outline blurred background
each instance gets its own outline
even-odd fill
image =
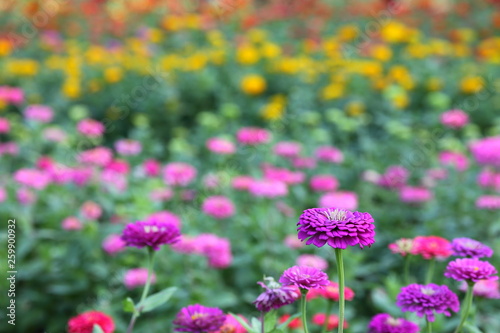
[[[333,205],[372,213],[377,225],[377,243],[370,249],[350,249],[346,256],[347,284],[357,295],[348,305],[349,333],[365,332],[369,318],[380,311],[402,316],[394,301],[401,285],[402,258],[386,247],[398,238],[428,235],[475,238],[500,251],[500,164],[484,162],[469,150],[472,142],[500,135],[500,14],[498,1],[440,0],[299,0],[1,0],[0,13],[0,220],[17,219],[17,326],[0,323],[1,332],[48,333],[65,332],[68,318],[94,308],[114,316],[118,332],[124,332],[130,316],[122,311],[122,300],[128,296],[138,300],[142,288],[124,282],[128,270],[145,266],[145,252],[126,248],[117,239],[126,223],[155,216],[181,224],[184,237],[181,245],[162,249],[157,261],[155,291],[174,285],[179,287],[172,302],[138,320],[136,332],[168,331],[179,308],[195,302],[246,315],[259,315],[251,304],[262,290],[256,283],[265,275],[277,277],[301,256],[330,266],[326,270],[335,281],[335,264],[332,249],[305,247],[297,241],[295,224],[304,208]],[[499,301],[480,298],[477,308],[478,327],[485,333],[500,332]],[[448,284],[463,298],[459,286],[441,276],[447,262],[438,262],[435,282]],[[457,315],[450,320],[438,319],[434,331],[447,332],[457,325]],[[424,275],[428,262],[416,257],[411,268],[417,279]],[[323,311],[324,300],[311,301],[311,314]],[[6,228],[2,228],[0,254],[6,254]],[[464,112],[447,117],[444,112],[458,108]],[[281,314],[296,312],[296,305],[289,305]],[[500,262],[497,254],[491,260],[497,267]],[[493,145],[489,157],[499,153]]]

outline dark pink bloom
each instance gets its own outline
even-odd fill
[[[481,165],[489,165],[500,169],[500,136],[495,137],[490,137],[474,142],[470,145],[470,149],[473,155],[477,162]]]
[[[39,190],[44,189],[50,182],[50,177],[45,171],[34,169],[18,169],[14,174],[14,180],[20,184]]]
[[[399,194],[400,199],[402,202],[414,204],[424,203],[429,201],[433,199],[433,194],[428,188],[422,187],[416,187],[406,186],[401,188]]]
[[[312,316],[312,323],[314,324],[322,327],[324,324],[326,320],[327,322],[327,330],[332,330],[339,327],[339,319],[337,315],[332,314],[327,317],[325,313],[318,313]],[[344,320],[344,326],[343,324],[344,329],[349,327],[348,323]]]
[[[342,163],[344,159],[343,153],[338,149],[334,147],[330,146],[321,146],[316,149],[315,154],[316,158],[321,161],[332,163]]]
[[[242,324],[231,315],[227,314],[229,315],[226,315],[226,319],[223,325],[219,330],[210,333],[246,333],[247,331]],[[237,315],[238,317],[244,321],[248,321],[241,315]]]
[[[338,180],[333,176],[331,175],[316,175],[310,178],[310,186],[313,190],[314,191],[323,192],[330,191],[334,191],[338,188],[339,184]]]
[[[339,292],[339,286],[337,282],[329,281],[328,285],[321,289],[310,289],[306,296],[306,300],[311,300],[320,297],[338,302],[340,297]],[[353,290],[348,287],[344,287],[344,294],[345,300],[350,301],[354,298],[355,294]]]
[[[480,242],[473,239],[467,238],[456,238],[452,240],[451,246],[453,253],[453,255],[458,256],[476,258],[487,257],[491,257],[493,254],[493,250],[489,247]]]
[[[171,244],[176,243],[180,235],[180,231],[174,224],[157,221],[153,221],[139,221],[127,224],[122,235],[122,240],[125,241],[126,245],[141,248],[148,246],[155,250],[159,250],[160,246],[166,244]]]
[[[30,105],[23,112],[26,119],[29,120],[36,121],[42,123],[46,123],[50,122],[53,118],[53,111],[51,107],[43,105]]]
[[[176,327],[173,329],[180,332],[203,333],[217,331],[222,327],[226,319],[226,315],[218,308],[212,308],[203,306],[198,304],[190,305],[181,309],[173,322]]]
[[[280,168],[267,164],[262,165],[263,170],[264,178],[268,180],[275,181],[279,181],[289,185],[303,183],[305,176],[302,172],[294,172],[285,168]]]
[[[460,153],[449,151],[444,151],[439,154],[439,159],[440,163],[444,166],[449,165],[459,171],[465,171],[468,167],[468,160],[466,156]]]
[[[405,168],[401,166],[397,165],[388,167],[383,175],[379,178],[378,183],[379,186],[391,189],[398,189],[405,186],[410,175],[409,171]]]
[[[469,120],[469,117],[467,113],[462,110],[458,109],[453,109],[455,110],[450,110],[443,113],[441,115],[440,119],[442,124],[448,127],[453,128],[459,128],[463,127],[468,124]]]
[[[98,138],[102,136],[105,130],[105,126],[100,122],[92,119],[84,119],[80,121],[79,121],[77,125],[77,128],[78,132],[87,137],[94,138]]]
[[[496,280],[498,279],[497,275],[496,277],[497,271],[494,266],[489,263],[490,262],[482,261],[476,258],[459,258],[452,261],[448,264],[445,271],[444,276],[448,278],[452,278],[458,281],[462,281],[463,280],[471,282],[476,282],[480,280]]]
[[[319,206],[323,208],[334,207],[350,210],[354,210],[358,208],[358,203],[357,194],[353,192],[343,191],[339,191],[337,192],[327,193],[320,197],[319,202]]]
[[[235,207],[233,203],[229,198],[222,196],[212,196],[205,199],[203,203],[202,208],[203,212],[208,215],[218,219],[222,219],[230,217],[235,214]]]
[[[320,270],[316,268],[308,266],[292,266],[284,271],[282,275],[278,281],[285,286],[293,285],[302,289],[310,289],[314,288],[319,289],[323,288],[329,284],[328,278],[327,274]]]
[[[10,123],[8,119],[0,117],[0,134],[4,134],[9,132],[10,130]]]
[[[220,138],[209,138],[206,143],[206,147],[213,153],[226,155],[235,153],[236,149],[236,148],[233,142]]]
[[[492,188],[498,191],[500,191],[500,172],[496,172],[490,169],[485,169],[481,171],[481,172],[478,176],[477,182],[481,187]]]
[[[500,196],[498,195],[483,195],[477,199],[475,204],[478,209],[489,209],[493,210],[500,209]]]
[[[236,135],[238,142],[242,144],[249,145],[254,145],[261,144],[269,142],[271,136],[270,132],[265,129],[261,128],[253,127],[245,127],[238,130]]]
[[[425,259],[435,259],[442,260],[447,258],[452,255],[451,244],[448,240],[441,237],[435,236],[418,236],[414,239],[411,254],[416,255],[421,255]]]
[[[112,318],[106,314],[98,311],[88,311],[70,319],[68,323],[68,333],[92,333],[94,325],[99,326],[104,333],[113,333],[115,329],[115,325]]]
[[[382,313],[377,315],[372,318],[368,326],[368,333],[419,333],[419,326],[416,324],[403,318],[395,318],[386,313]]]
[[[161,166],[159,162],[153,159],[149,159],[145,161],[144,162],[142,166],[142,167],[146,175],[150,177],[154,177],[158,176],[161,170]]]
[[[166,165],[163,171],[163,179],[167,185],[176,186],[186,186],[190,184],[195,178],[197,174],[196,168],[189,164],[180,162],[173,162]]]
[[[130,169],[129,163],[126,161],[118,159],[115,159],[111,161],[105,166],[105,170],[109,170],[120,174],[128,174]]]

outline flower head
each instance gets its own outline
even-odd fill
[[[232,217],[235,213],[235,207],[233,203],[229,198],[222,196],[212,196],[205,199],[202,205],[202,209],[204,213],[217,219],[222,219]]]
[[[335,191],[339,185],[338,181],[334,176],[330,175],[316,175],[312,177],[311,178],[310,183],[310,187],[315,191],[319,192],[326,191]]]
[[[401,309],[403,311],[415,312],[420,317],[426,316],[429,321],[435,321],[435,313],[442,313],[447,316],[451,316],[450,310],[455,312],[459,312],[460,304],[457,295],[454,293],[445,285],[428,284],[428,285],[412,284],[402,288],[397,297],[397,304]]]
[[[83,119],[77,124],[77,128],[78,132],[87,137],[94,138],[98,138],[102,136],[105,130],[105,126],[100,122],[92,119]]]
[[[286,286],[290,285],[294,285],[300,288],[305,289],[309,289],[314,288],[321,289],[329,283],[327,274],[320,270],[316,268],[307,266],[293,266],[284,271],[282,275],[279,280],[279,282]]]
[[[493,250],[489,247],[476,240],[463,237],[465,238],[457,238],[452,240],[451,244],[451,248],[453,252],[453,255],[458,256],[476,258],[487,257],[491,257],[493,254]]]
[[[353,210],[357,209],[358,205],[358,198],[356,193],[347,191],[339,191],[337,192],[333,192],[327,193],[322,196],[319,201],[319,206],[323,208],[334,207],[342,209]]]
[[[115,329],[115,325],[113,319],[109,316],[104,313],[97,311],[88,311],[70,319],[68,323],[68,333],[92,333],[94,325],[99,326],[104,333],[113,333]]]
[[[475,204],[478,209],[492,209],[490,210],[500,209],[500,195],[482,195],[484,196],[480,196],[476,201]]]
[[[246,127],[239,129],[236,135],[238,142],[245,145],[256,145],[266,143],[270,140],[271,134],[268,130],[262,128],[254,127]]]
[[[135,140],[123,139],[119,140],[115,143],[115,148],[118,153],[118,154],[126,156],[133,156],[137,155],[141,152],[142,148],[142,146],[140,142]]]
[[[299,219],[298,226],[298,238],[302,240],[307,239],[306,245],[313,244],[318,247],[322,247],[326,244],[334,248],[344,249],[349,246],[359,245],[361,249],[365,246],[370,246],[374,243],[375,227],[372,216],[368,213],[352,212],[348,210],[335,208],[313,208],[305,210]]]
[[[178,240],[180,233],[178,227],[171,223],[167,223],[155,220],[149,220],[147,221],[138,221],[134,223],[127,224],[122,235],[122,239],[127,244],[125,245],[140,248],[148,246],[157,251],[162,244],[173,244]]]
[[[291,158],[299,156],[302,147],[300,143],[296,142],[286,141],[281,141],[276,144],[273,148],[273,150],[274,154],[287,158]]]
[[[320,270],[326,270],[328,267],[328,262],[324,259],[323,258],[316,255],[308,254],[304,254],[299,256],[296,260],[297,265],[300,266],[307,266],[314,267]]]
[[[477,162],[481,165],[490,165],[496,167],[500,167],[500,135],[495,137],[489,137],[475,142],[470,145],[470,149],[473,155]]]
[[[417,255],[421,255],[425,259],[434,259],[432,258],[440,259],[444,259],[448,257],[452,254],[450,242],[442,237],[434,236],[417,236],[414,240],[413,248],[410,254]]]
[[[276,282],[274,280],[272,277],[265,277],[267,284],[260,282],[257,283],[265,289],[265,291],[259,295],[253,303],[259,311],[264,312],[268,312],[273,309],[277,309],[283,306],[290,304],[294,302],[300,297],[300,293],[298,289],[294,286],[283,286]]]
[[[312,323],[319,326],[323,326],[326,320],[327,322],[327,330],[332,330],[338,327],[339,325],[339,320],[338,316],[332,314],[327,317],[326,314],[322,313],[316,313],[312,318]],[[348,324],[345,320],[344,323],[344,328],[348,328]]]
[[[105,252],[111,255],[113,255],[124,250],[126,247],[125,243],[122,239],[120,235],[116,234],[112,234],[107,237],[103,240],[102,247]]]
[[[400,254],[403,256],[405,256],[412,253],[414,241],[413,239],[402,238],[393,243],[389,244],[389,248],[393,253]]]
[[[178,162],[174,162],[166,165],[164,169],[164,173],[163,177],[166,184],[174,186],[185,186],[189,184],[193,181],[196,176],[197,172],[196,168],[186,163]]]
[[[299,318],[294,318],[287,324],[288,328],[293,330],[296,329],[302,328],[303,326],[302,320]],[[279,319],[279,323],[285,323],[291,316],[288,314],[283,314]]]
[[[402,166],[395,165],[387,168],[385,172],[378,180],[378,185],[385,188],[393,189],[397,189],[405,186],[410,175],[408,170]]]
[[[224,324],[222,325],[220,329],[216,331],[210,333],[246,333],[247,331],[243,325],[232,315],[227,314],[226,317]],[[245,321],[247,320],[241,315],[238,315],[239,318]]]
[[[418,325],[414,323],[403,318],[395,318],[386,313],[381,313],[383,314],[378,314],[372,318],[368,326],[368,333],[418,333],[419,329]]]
[[[236,148],[233,142],[221,138],[213,137],[215,138],[211,138],[206,141],[206,147],[211,151],[216,154],[233,154],[236,150]]]
[[[134,289],[134,288],[143,286],[146,284],[148,276],[148,270],[145,268],[134,268],[136,269],[131,269],[126,272],[124,276],[124,282],[125,286],[129,289]],[[153,272],[150,280],[153,285],[156,281],[156,276]]]
[[[225,314],[218,308],[207,307],[197,304],[190,305],[181,309],[172,323],[177,327],[173,330],[183,332],[202,333],[216,331],[220,329],[226,320]]]
[[[36,121],[42,123],[49,123],[53,118],[54,113],[51,107],[44,105],[29,105],[24,111],[24,115],[26,119]]]
[[[321,289],[310,289],[306,296],[307,301],[320,297],[338,302],[340,297],[339,292],[339,286],[337,282],[329,281],[328,285]],[[354,298],[355,294],[351,288],[345,286],[344,290],[344,294],[345,300],[350,301]]]
[[[480,280],[475,283],[473,287],[473,296],[491,299],[500,299],[500,285],[498,280],[484,279],[486,280]],[[467,284],[464,280],[460,286],[460,290],[465,292],[467,289]]]
[[[453,128],[460,128],[466,125],[469,121],[469,119],[468,114],[463,111],[459,109],[453,109],[455,110],[450,110],[443,113],[440,118],[442,124],[448,127]]]
[[[418,204],[430,201],[433,197],[433,193],[428,189],[424,187],[417,187],[405,186],[400,189],[399,195],[401,201],[407,203]]]
[[[339,163],[343,162],[344,158],[343,153],[338,149],[334,147],[330,146],[321,146],[316,149],[315,154],[316,158],[321,161],[332,163]]]
[[[495,280],[499,278],[496,276],[497,272],[494,266],[489,263],[485,261],[481,261],[475,258],[460,258],[453,261],[448,264],[444,274],[445,277],[452,278],[459,281],[463,280],[475,282],[485,279]]]

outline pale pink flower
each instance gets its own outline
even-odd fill
[[[122,239],[120,234],[111,234],[105,238],[102,244],[102,247],[105,252],[111,255],[124,251],[126,248],[125,242]]]
[[[77,128],[78,132],[87,137],[94,138],[98,138],[102,136],[105,130],[105,126],[100,122],[92,119],[84,119],[80,121],[79,121],[77,125]]]
[[[7,193],[5,189],[5,188],[0,186],[0,203],[4,202],[7,198]]]
[[[39,190],[44,189],[50,182],[50,177],[45,171],[33,169],[18,169],[14,174],[14,180],[20,184]]]
[[[46,123],[50,122],[53,118],[54,115],[51,107],[43,105],[30,105],[25,109],[23,113],[25,118],[28,120],[30,120],[42,123]]]
[[[447,178],[448,177],[448,173],[446,169],[438,168],[434,168],[426,171],[426,176],[427,176],[433,180],[443,180]]]
[[[328,269],[328,262],[324,259],[323,258],[316,255],[308,254],[304,254],[299,256],[296,260],[296,265],[301,266],[307,266],[316,268],[324,271]]]
[[[229,266],[232,261],[231,244],[229,240],[225,238],[221,238],[215,235],[211,234],[201,234],[196,237],[197,247],[197,253],[201,254],[207,257],[208,259],[209,266],[216,268],[225,268]]]
[[[82,216],[86,219],[91,220],[96,220],[100,218],[102,214],[102,208],[96,203],[92,201],[86,201],[80,208],[80,212]]]
[[[172,244],[171,247],[174,251],[181,253],[188,254],[195,254],[195,253],[199,254],[200,251],[199,248],[196,237],[192,237],[184,235],[181,235],[179,239],[176,243]]]
[[[83,164],[86,164],[98,166],[104,166],[110,163],[113,157],[113,153],[112,153],[111,149],[104,147],[98,147],[81,152],[78,156],[78,161]]]
[[[80,230],[83,228],[83,224],[77,217],[71,216],[66,218],[62,221],[61,226],[64,230],[69,230],[67,231],[74,230]]]
[[[129,289],[133,289],[135,288],[144,286],[146,284],[148,277],[148,270],[145,268],[134,268],[136,269],[131,269],[126,272],[124,276],[124,282],[125,286]],[[156,283],[156,276],[153,272],[150,279],[150,283],[152,284]]]
[[[448,151],[444,151],[439,154],[439,160],[441,164],[445,166],[449,165],[455,168],[456,170],[461,171],[465,171],[468,167],[468,160],[466,156],[462,154],[457,152]]]
[[[344,159],[343,153],[338,149],[334,147],[330,146],[321,146],[316,149],[315,154],[316,158],[321,161],[325,162],[334,163],[342,163]]]
[[[352,211],[357,209],[358,205],[358,199],[357,194],[353,192],[343,191],[339,191],[337,192],[333,192],[324,194],[319,200],[319,207],[324,208],[335,207],[335,208],[351,210]]]
[[[452,110],[450,110],[443,113],[441,115],[440,119],[442,124],[448,127],[453,128],[461,128],[468,124],[469,120],[469,117],[467,113],[462,110],[456,109]]]
[[[338,180],[333,176],[331,175],[326,174],[322,175],[316,175],[310,178],[310,187],[311,187],[313,191],[322,192],[330,191],[334,191],[338,188],[339,184]]]
[[[61,129],[56,127],[49,127],[43,131],[43,136],[46,140],[54,142],[60,142],[64,141],[67,137],[66,133]]]
[[[492,188],[498,191],[500,191],[500,172],[496,172],[493,170],[489,169],[485,169],[481,171],[481,172],[478,176],[477,181],[478,183],[481,187]]]
[[[126,156],[133,156],[137,155],[141,152],[142,148],[142,146],[140,142],[135,140],[125,139],[120,139],[122,140],[118,140],[115,144],[115,149],[118,153],[118,154]]]
[[[0,143],[0,156],[4,155],[8,155],[15,156],[19,154],[19,148],[16,142],[6,142],[4,143]]]
[[[168,164],[164,167],[163,174],[163,179],[167,185],[176,186],[185,186],[191,183],[195,178],[197,174],[196,168],[189,164],[180,162],[173,162]]]
[[[232,187],[237,190],[249,190],[250,187],[253,183],[255,181],[253,177],[249,176],[237,176],[232,179]]]
[[[361,178],[362,180],[373,184],[378,184],[382,176],[377,172],[373,170],[366,170],[362,172]]]
[[[300,154],[302,148],[301,144],[297,142],[287,141],[281,141],[276,144],[273,148],[273,152],[278,156],[284,157],[287,158],[291,158],[298,157]]]
[[[314,158],[306,157],[295,157],[294,159],[293,157],[292,163],[295,168],[302,169],[314,169],[316,166],[316,161]]]
[[[156,221],[164,223],[169,223],[174,225],[178,228],[182,227],[181,226],[181,218],[177,215],[169,211],[165,210],[161,211],[159,211],[149,215],[146,219],[146,221]]]
[[[297,234],[290,234],[292,235],[288,235],[285,237],[284,244],[288,247],[292,249],[296,249],[301,248],[305,246],[305,243],[300,240],[297,236]]]
[[[215,138],[211,138],[206,141],[206,147],[212,152],[218,154],[233,154],[236,150],[234,143],[228,140],[214,137]]]
[[[163,189],[158,189],[152,190],[150,194],[150,198],[154,201],[160,201],[158,202],[166,201],[170,200],[173,196],[174,193],[173,193],[172,189],[168,188],[161,188]]]
[[[303,182],[306,176],[301,172],[296,172],[289,170],[285,168],[281,168],[275,167],[269,164],[265,164],[262,166],[263,170],[264,178],[268,180],[279,181],[283,182],[289,185],[294,184],[298,184]]]
[[[278,211],[282,213],[284,215],[288,217],[293,217],[295,213],[295,212],[294,208],[288,205],[283,201],[277,201],[275,205]]]
[[[270,132],[265,129],[261,128],[253,127],[245,127],[238,130],[236,135],[238,142],[242,144],[249,145],[254,145],[261,144],[269,142],[271,136]]]
[[[209,173],[204,176],[202,182],[203,182],[203,186],[207,189],[214,189],[218,187],[220,183],[220,180],[218,175],[217,174]]]
[[[100,176],[100,180],[101,184],[103,184],[106,189],[111,190],[122,192],[126,191],[128,185],[128,181],[126,176],[122,173],[116,171],[112,169],[106,169],[101,172]]]
[[[473,289],[473,294],[475,297],[479,297],[491,299],[500,299],[500,284],[498,280],[479,280],[474,284]],[[459,288],[461,291],[466,292],[467,290],[467,282],[463,281]]]
[[[10,130],[10,123],[8,119],[0,117],[0,134],[4,134],[9,132]]]
[[[202,205],[202,209],[204,213],[208,215],[218,219],[222,219],[230,217],[235,214],[235,207],[233,203],[229,198],[222,196],[212,196],[205,199]]]
[[[400,189],[399,196],[401,201],[407,203],[422,203],[427,202],[433,199],[433,194],[428,188],[422,187],[416,187],[406,186]]]
[[[249,191],[253,196],[258,197],[273,198],[286,196],[288,193],[288,187],[284,182],[273,180],[263,179],[265,180],[257,180],[253,181],[249,188]]]
[[[492,209],[490,210],[500,209],[500,196],[498,195],[485,195],[481,196],[477,199],[475,204],[478,209]]]
[[[28,205],[33,204],[36,200],[37,198],[35,193],[30,190],[26,188],[21,188],[16,191],[16,197],[19,203],[23,205]]]

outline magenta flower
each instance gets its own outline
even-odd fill
[[[35,189],[40,190],[44,189],[47,185],[49,185],[51,180],[49,175],[44,171],[33,169],[18,169],[14,174],[14,180],[18,183]]]
[[[84,119],[77,123],[77,131],[83,135],[90,138],[98,138],[102,136],[105,130],[105,126],[100,122],[92,119]]]
[[[270,141],[271,133],[267,130],[262,128],[252,127],[245,127],[238,130],[236,135],[238,142],[245,145],[256,145],[266,143]]]
[[[439,162],[444,166],[448,165],[453,167],[454,168],[459,171],[465,171],[468,167],[468,161],[467,157],[463,154],[457,152],[449,151],[444,151],[439,154]]]
[[[54,113],[51,107],[44,105],[30,105],[23,112],[26,119],[36,121],[42,123],[46,123],[50,122],[53,118]]]
[[[500,209],[500,196],[498,195],[484,195],[480,197],[476,200],[475,204],[478,209],[489,209],[491,210]]]
[[[400,189],[399,196],[401,201],[407,203],[417,204],[424,203],[430,201],[433,197],[433,193],[428,189],[424,187],[415,187],[405,186]]]
[[[334,147],[330,146],[321,146],[316,149],[315,154],[316,158],[321,161],[332,163],[342,163],[344,159],[343,153],[338,149]]]
[[[494,266],[489,263],[485,261],[481,261],[475,258],[459,258],[452,261],[448,264],[444,274],[445,277],[454,279],[459,281],[463,281],[461,280],[476,282],[484,279],[495,280],[499,278],[496,276],[497,272]]]
[[[477,162],[481,165],[490,165],[494,167],[500,168],[500,135],[495,137],[489,137],[475,142],[470,145],[470,149],[473,155]]]
[[[327,274],[320,270],[316,268],[307,266],[292,266],[283,272],[282,276],[280,277],[279,282],[286,286],[290,285],[294,285],[302,289],[309,289],[314,288],[319,289],[323,288],[329,284],[329,282]]]
[[[10,123],[8,119],[0,117],[0,134],[4,134],[9,132],[10,130]]]
[[[500,285],[498,280],[492,280],[486,279],[488,280],[480,280],[475,283],[473,287],[473,296],[491,299],[500,299]],[[461,291],[466,292],[468,287],[467,282],[463,281],[459,288]]]
[[[257,282],[266,290],[262,293],[261,293],[253,303],[259,311],[264,312],[268,312],[273,309],[277,309],[281,307],[292,303],[296,301],[300,297],[300,293],[296,286],[282,286],[271,278],[268,277],[264,279],[268,281],[267,285],[262,282]]]
[[[353,192],[343,191],[333,192],[324,194],[319,200],[319,206],[323,208],[334,207],[342,209],[351,210],[351,211],[357,209],[358,205],[358,199],[357,194]]]
[[[197,174],[196,168],[189,164],[180,162],[174,162],[166,165],[163,171],[164,172],[163,176],[164,180],[167,185],[178,186],[185,186],[191,183],[195,178]]]
[[[368,326],[368,333],[419,333],[419,326],[416,324],[403,318],[395,318],[386,313],[382,313],[374,316],[371,320]]]
[[[235,153],[236,149],[234,143],[228,140],[223,139],[214,137],[215,138],[211,138],[206,141],[206,145],[207,149],[216,154],[226,155]]]
[[[162,222],[160,221],[151,220],[147,221],[139,221],[127,224],[122,235],[122,240],[125,241],[126,245],[141,248],[148,246],[155,250],[159,250],[159,247],[164,244],[172,244],[178,241],[180,235],[180,231],[174,224]]]
[[[228,239],[219,237],[213,234],[201,234],[196,237],[196,253],[203,255],[207,257],[209,266],[215,268],[226,268],[231,264],[233,259],[231,249],[231,244]]]
[[[459,128],[463,127],[468,124],[469,120],[468,114],[462,110],[458,109],[453,109],[442,113],[440,119],[442,124],[450,128]]]
[[[235,207],[233,203],[229,198],[222,196],[212,196],[205,199],[202,205],[202,209],[204,213],[217,219],[222,219],[232,217],[235,213]]]
[[[126,248],[126,244],[125,243],[122,239],[120,235],[116,234],[112,234],[105,238],[102,244],[102,247],[105,252],[111,255],[121,252]]]
[[[159,162],[154,159],[147,159],[142,165],[145,174],[149,177],[154,177],[158,176],[161,170],[161,166]]]
[[[330,191],[334,191],[338,188],[339,184],[338,180],[333,176],[331,175],[316,175],[310,178],[310,186],[313,191],[322,192]]]
[[[299,156],[302,148],[301,144],[297,142],[285,141],[281,141],[276,144],[273,148],[273,152],[278,156],[284,157],[287,158],[291,158]]]
[[[387,168],[384,174],[380,176],[377,183],[379,186],[390,189],[397,189],[405,186],[410,175],[408,170],[402,166],[395,165]]]
[[[374,243],[375,229],[374,221],[371,215],[367,213],[356,212],[352,212],[348,210],[335,208],[313,208],[305,210],[299,219],[298,226],[298,238],[302,240],[307,240],[306,245],[313,244],[318,247],[322,247],[326,244],[334,248],[346,249],[349,246],[359,245],[361,249],[365,246],[370,246]]]
[[[173,330],[181,332],[202,333],[217,331],[224,323],[227,318],[221,309],[206,307],[198,304],[195,304],[182,308],[172,323],[177,327]]]
[[[468,238],[457,238],[452,240],[451,244],[452,252],[453,250],[453,255],[458,256],[475,258],[490,257],[493,255],[493,250],[489,247],[485,245],[478,241]]]
[[[435,319],[435,313],[442,313],[447,316],[451,316],[450,310],[455,312],[459,312],[460,304],[457,295],[454,293],[445,285],[428,284],[428,285],[412,284],[402,288],[401,291],[398,295],[396,304],[400,307],[403,312],[414,312],[420,317],[426,316],[429,321],[433,322]]]

